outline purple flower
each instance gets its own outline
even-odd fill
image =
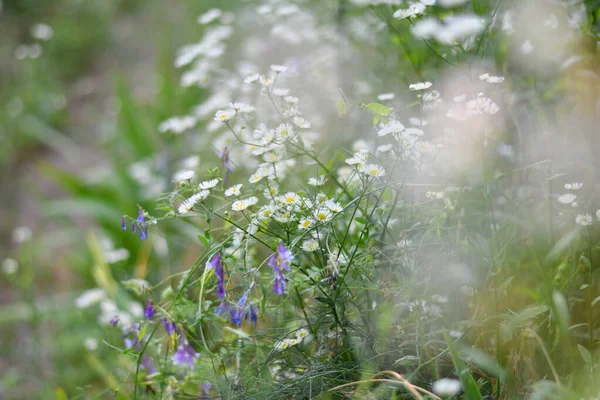
[[[177,330],[175,322],[167,320],[167,319],[163,317],[161,321],[164,327],[166,332],[169,336],[173,335],[176,331]]]
[[[127,229],[127,225],[125,216],[122,216],[121,219],[121,228],[124,232]]]
[[[132,222],[131,229],[132,233],[135,233],[137,229],[136,227],[136,223],[134,222]]]
[[[143,208],[140,206],[138,206],[138,215],[136,220],[139,232],[140,236],[140,239],[143,240],[147,238],[148,236],[148,231],[147,224],[145,221]],[[132,224],[132,232],[135,232],[135,226],[136,224]]]
[[[293,254],[280,240],[276,252],[271,255],[268,261],[268,265],[273,268],[273,272],[275,280],[273,288],[275,293],[279,295],[283,295],[287,284],[283,273],[283,269],[290,271],[290,264],[294,258]]]
[[[152,301],[151,300],[147,300],[146,302],[145,313],[146,320],[151,320],[154,315],[156,311],[156,309],[154,306]]]
[[[125,337],[124,340],[124,342],[126,349],[129,349],[138,344],[138,342],[137,337],[131,338]]]
[[[221,315],[221,316],[225,317],[229,311],[230,308],[228,303],[226,301],[222,301],[219,305],[219,306],[215,308],[215,314]]]
[[[137,222],[141,224],[145,223],[145,221],[143,209],[141,206],[138,206],[138,211]]]
[[[231,322],[241,327],[242,319],[245,313],[245,309],[248,296],[250,289],[248,289],[243,295],[238,302],[237,305],[230,310],[230,318]]]
[[[224,169],[225,173],[224,177],[223,182],[227,183],[228,181],[229,173],[232,173],[233,171],[232,165],[229,159],[229,151],[227,147],[226,147],[220,152],[220,156],[222,164],[222,169]]]
[[[157,372],[157,370],[154,364],[154,359],[150,356],[143,356],[142,361],[140,364],[140,367],[145,370],[146,370],[148,374],[153,374]]]
[[[251,304],[245,314],[245,319],[248,320],[248,318],[249,318],[251,322],[255,327],[257,323],[258,313],[257,307]]]
[[[179,345],[176,352],[172,358],[173,362],[178,365],[188,365],[193,368],[195,360],[200,356],[189,344],[183,332],[180,336]]]
[[[114,315],[114,316],[110,318],[109,323],[114,327],[116,327],[119,321],[119,317],[116,315]]]
[[[221,257],[220,253],[215,253],[213,257],[209,260],[208,265],[210,268],[214,268],[218,283],[217,294],[218,294],[218,298],[222,299],[225,297],[224,278],[224,270],[223,265],[221,261]]]

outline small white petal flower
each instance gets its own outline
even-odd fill
[[[224,194],[226,197],[233,196],[239,196],[241,193],[241,187],[244,185],[240,184],[237,184],[230,187],[226,190]]]
[[[490,76],[486,78],[486,81],[489,83],[501,83],[503,82],[505,78],[501,76]]]
[[[327,200],[324,204],[329,210],[335,213],[337,213],[343,211],[343,208],[341,204],[332,200]]]
[[[311,123],[302,117],[298,116],[295,116],[292,121],[298,128],[305,129],[311,128]]]
[[[287,103],[294,104],[295,104],[299,102],[299,99],[297,97],[293,96],[285,96],[284,99]]]
[[[320,247],[318,240],[314,239],[311,239],[304,241],[301,246],[302,249],[307,252],[312,252],[317,251]]]
[[[381,137],[384,136],[394,133],[398,133],[402,132],[405,128],[403,124],[396,120],[392,120],[387,123],[382,125],[382,127],[378,130],[377,135]]]
[[[173,176],[173,180],[178,183],[192,179],[195,173],[191,170],[183,170],[176,172]]]
[[[577,197],[578,196],[572,193],[567,193],[558,197],[558,201],[563,204],[569,204],[573,202]]]
[[[229,109],[225,110],[218,110],[215,114],[214,120],[217,121],[222,122],[226,122],[230,120],[234,117],[236,113],[235,110]]]
[[[419,83],[410,84],[409,86],[409,90],[414,91],[418,91],[427,89],[431,87],[433,83],[429,82],[417,82]]]
[[[367,164],[358,170],[363,173],[370,176],[376,177],[380,177],[385,175],[385,170],[382,166],[375,164]]]
[[[575,182],[571,183],[566,183],[564,186],[565,189],[570,190],[578,190],[582,188],[583,187],[583,183],[578,182]]]
[[[199,183],[198,187],[202,190],[212,189],[213,188],[218,184],[219,180],[220,179],[215,178],[215,179],[210,180]]]
[[[199,16],[197,20],[198,23],[204,25],[208,24],[221,17],[223,13],[220,9],[214,8],[209,10],[205,13]]]
[[[289,89],[283,88],[275,88],[272,90],[272,94],[279,97],[283,97],[289,95],[290,91]]]
[[[300,199],[298,195],[296,193],[292,192],[288,192],[283,195],[278,197],[278,201],[283,204],[287,205],[291,205],[299,203]]]
[[[423,13],[425,11],[426,7],[424,4],[420,3],[417,3],[410,5],[408,9],[400,9],[393,13],[393,17],[400,20],[405,19],[410,17],[414,17],[418,15]]]
[[[233,211],[242,211],[255,204],[258,202],[258,198],[254,197],[248,197],[250,198],[238,200],[233,203],[231,207]]]
[[[314,221],[313,220],[308,218],[305,218],[300,220],[298,227],[299,230],[303,230],[308,229],[312,226]]]
[[[327,222],[331,220],[332,216],[332,214],[330,210],[326,208],[320,208],[315,211],[314,214],[315,219],[319,222]]]
[[[591,215],[589,214],[580,214],[576,216],[575,219],[576,224],[577,224],[581,226],[588,226],[592,225],[593,220]]]
[[[296,339],[297,339],[299,343],[309,336],[309,332],[307,329],[303,328],[296,332]]]
[[[254,83],[258,81],[260,77],[260,74],[256,73],[246,77],[244,80],[244,83],[249,84],[250,84]]]

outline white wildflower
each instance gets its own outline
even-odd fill
[[[308,183],[309,185],[314,186],[322,186],[326,181],[326,175],[322,175],[316,178],[314,177],[309,178]]]
[[[238,196],[241,194],[241,190],[240,190],[243,185],[241,184],[237,184],[230,187],[226,190],[224,194],[227,197],[234,195],[232,196]]]
[[[258,202],[258,198],[253,196],[248,198],[235,201],[232,205],[231,207],[233,211],[242,211],[255,204]]]
[[[408,18],[416,17],[417,15],[421,14],[425,11],[426,7],[423,3],[416,3],[411,5],[406,9],[399,9],[393,13],[393,17],[400,20]]]
[[[11,275],[17,272],[18,270],[19,265],[17,261],[15,259],[11,258],[6,258],[2,261],[1,265],[2,271],[7,275]],[[82,308],[84,307],[80,307],[78,308]]]
[[[558,197],[558,201],[563,204],[571,204],[577,197],[578,196],[572,193],[567,193]]]
[[[375,164],[366,164],[358,170],[366,175],[367,175],[375,177],[380,177],[385,175],[385,170],[382,166]]]
[[[178,183],[192,179],[195,173],[194,171],[190,170],[181,170],[176,172],[173,176],[173,181],[177,183]]]
[[[276,73],[281,73],[286,71],[287,69],[288,68],[282,65],[272,64],[270,67],[271,70]]]
[[[206,25],[221,17],[223,13],[221,10],[217,8],[213,8],[198,17],[197,21],[199,24]]]
[[[220,179],[215,178],[215,179],[204,181],[198,184],[199,189],[204,190],[212,189],[213,188],[218,184],[219,180]]]
[[[311,123],[302,117],[298,116],[295,116],[292,121],[298,128],[305,129],[311,128]]]
[[[316,251],[320,248],[319,241],[315,239],[311,239],[304,241],[301,246],[302,249],[307,252],[312,252]]]
[[[583,183],[578,182],[575,182],[571,183],[566,183],[564,186],[565,189],[570,190],[578,190],[582,188],[583,187]]]
[[[106,292],[102,289],[98,288],[94,288],[83,292],[75,301],[75,306],[81,309],[90,307],[90,306],[99,302],[107,298]]]
[[[31,30],[31,34],[34,38],[39,40],[48,41],[52,39],[54,35],[54,31],[52,27],[46,24],[42,23],[38,23],[33,26]]]
[[[380,101],[389,101],[394,100],[395,96],[395,94],[393,93],[382,93],[377,96],[377,99]]]
[[[230,120],[234,117],[236,113],[235,110],[229,109],[225,110],[218,110],[215,114],[214,121],[226,122]]]
[[[192,128],[196,125],[197,121],[195,117],[189,116],[184,116],[180,117],[173,117],[169,119],[164,121],[159,125],[158,129],[160,133],[170,132],[175,134],[179,134],[184,132]]]
[[[591,214],[580,214],[575,217],[575,221],[577,225],[584,226],[588,226],[592,225],[593,220]]]
[[[418,91],[427,89],[431,87],[433,83],[429,82],[417,82],[419,83],[410,84],[409,86],[409,90],[414,91]]]

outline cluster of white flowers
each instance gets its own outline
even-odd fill
[[[284,339],[276,343],[274,347],[276,351],[282,351],[297,345],[301,343],[310,341],[310,334],[308,330],[303,328],[296,332],[296,338],[290,338]]]

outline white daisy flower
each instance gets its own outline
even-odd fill
[[[308,218],[303,218],[305,219],[301,219],[298,225],[298,229],[301,230],[309,229],[313,224],[313,220]]]
[[[261,75],[258,80],[261,86],[265,87],[263,88],[267,88],[269,87],[273,84],[273,80],[269,77],[266,77]]]
[[[271,70],[276,73],[281,73],[286,71],[287,69],[288,68],[282,65],[272,64],[270,67]]]
[[[380,177],[385,175],[385,170],[382,166],[375,164],[366,164],[359,169],[360,171],[361,172],[367,175],[375,177]]]
[[[292,121],[298,128],[305,129],[311,128],[311,123],[302,117],[298,116],[295,116]]]
[[[289,124],[285,123],[282,124],[281,124],[275,129],[275,133],[276,137],[279,141],[284,141],[290,138],[294,131],[293,126]]]
[[[249,76],[248,76],[244,79],[244,83],[249,84],[250,84],[254,83],[258,81],[260,77],[260,74],[256,73]]]
[[[271,204],[261,207],[261,208],[257,214],[258,218],[262,220],[266,220],[272,217],[275,212],[277,212],[278,208],[276,205]]]
[[[486,79],[487,82],[490,83],[501,83],[503,82],[505,78],[501,76],[488,76]]]
[[[296,338],[299,343],[309,336],[309,332],[307,329],[303,328],[296,332]]]
[[[577,197],[578,196],[572,193],[567,193],[558,197],[558,201],[563,204],[571,204]]]
[[[399,133],[403,131],[405,129],[403,124],[396,120],[392,120],[387,123],[382,125],[382,127],[378,130],[377,135],[381,137],[384,136],[388,135],[392,133]]]
[[[427,89],[431,87],[432,85],[432,83],[427,81],[428,82],[420,82],[412,84],[409,85],[409,90],[414,91],[418,91]]]
[[[405,19],[410,17],[414,17],[418,15],[423,13],[425,11],[426,7],[423,3],[416,3],[411,5],[406,9],[399,9],[395,12],[393,13],[393,17],[400,20]]]
[[[302,249],[307,252],[312,252],[316,251],[320,248],[319,241],[315,239],[311,239],[304,241],[301,246]]]
[[[231,207],[233,211],[242,211],[255,204],[258,202],[258,198],[257,198],[253,196],[248,198],[235,201],[232,205]]]
[[[214,121],[226,122],[230,120],[234,117],[236,113],[235,110],[229,109],[225,110],[218,110],[215,114]]]
[[[199,189],[204,190],[211,189],[215,187],[218,183],[219,181],[220,180],[216,178],[214,179],[202,182],[198,184]]]
[[[241,193],[241,188],[243,185],[241,184],[237,184],[230,187],[226,190],[224,194],[226,197],[235,196],[239,196]]]
[[[185,181],[192,179],[195,173],[193,170],[181,170],[176,172],[173,176],[173,181],[177,182],[177,183]]]
[[[204,199],[209,195],[209,191],[208,190],[204,190],[200,192],[193,195],[189,198],[183,201],[180,205],[178,209],[178,213],[181,215],[187,214],[194,206],[196,204],[200,201]]]
[[[293,96],[288,96],[284,97],[284,99],[287,103],[294,104],[298,103],[299,101],[299,99],[297,97]]]
[[[566,183],[564,186],[565,189],[570,190],[578,190],[582,188],[583,187],[583,183],[578,182],[575,182],[571,183]]]
[[[319,222],[327,222],[331,220],[332,216],[332,214],[329,209],[325,208],[320,208],[315,211],[314,214],[315,219]]]
[[[376,151],[381,153],[385,153],[393,149],[393,144],[384,144],[386,145],[381,145],[377,147]]]
[[[335,213],[337,213],[343,211],[343,208],[341,204],[332,200],[327,200],[324,204],[329,210]]]
[[[278,198],[278,201],[283,204],[290,205],[297,204],[300,200],[299,196],[296,193],[292,192],[288,192]]]
[[[581,226],[588,226],[592,225],[593,220],[591,215],[589,214],[580,214],[576,216],[575,219],[576,224],[577,224]]]

